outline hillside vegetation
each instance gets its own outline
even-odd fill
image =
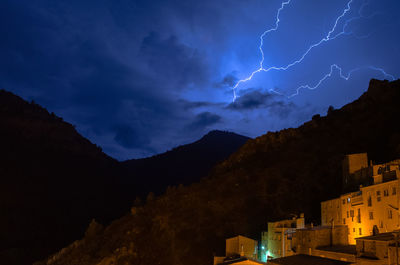
[[[377,162],[386,161],[400,157],[400,127],[398,119],[400,115],[400,79],[394,82],[371,80],[368,91],[357,100],[337,110],[330,110],[328,115],[324,117],[317,115],[298,128],[269,133],[249,141],[228,159],[217,166],[207,178],[203,178],[200,182],[186,187],[171,187],[160,197],[148,196],[145,205],[133,207],[130,214],[115,221],[109,226],[105,228],[93,222],[88,229],[84,238],[76,242],[50,258],[47,264],[192,264],[211,264],[213,254],[223,254],[225,238],[239,234],[257,238],[262,230],[266,229],[268,221],[284,218],[297,213],[304,212],[308,222],[318,223],[320,212],[320,202],[338,195],[341,191],[342,170],[341,161],[345,154],[361,152],[368,152],[369,158]],[[36,264],[46,264],[45,260]]]
[[[9,265],[18,264],[28,264],[46,257],[83,236],[88,225],[94,217],[99,223],[106,224],[126,214],[137,196],[146,197],[149,192],[163,193],[169,185],[192,183],[208,173],[216,163],[225,159],[247,141],[247,137],[227,132],[213,131],[197,142],[176,148],[169,152],[154,157],[121,163],[103,153],[100,148],[83,137],[76,131],[75,127],[33,102],[27,102],[12,93],[0,89],[0,251],[0,263]],[[219,149],[210,155],[214,147]]]

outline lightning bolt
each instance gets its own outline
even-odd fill
[[[300,58],[284,66],[271,66],[267,68],[264,68],[264,62],[265,60],[263,48],[265,35],[279,29],[280,14],[286,5],[290,4],[291,0],[288,0],[281,3],[281,5],[277,12],[275,23],[274,27],[263,32],[260,36],[260,42],[259,49],[261,57],[259,68],[254,71],[246,78],[240,80],[232,87],[233,93],[233,102],[237,99],[236,90],[241,84],[250,81],[258,72],[269,72],[273,70],[280,71],[285,71],[294,66],[301,63],[312,50],[324,43],[335,39],[343,35],[349,35],[353,32],[345,32],[350,23],[355,20],[363,18],[362,13],[362,9],[368,4],[365,0],[358,11],[358,16],[346,20],[343,24],[341,31],[334,34],[337,30],[339,22],[342,20],[351,9],[351,5],[354,0],[349,0],[341,14],[336,18],[334,24],[328,32],[327,35],[317,42],[309,46],[307,50],[300,56]],[[289,96],[290,97],[298,95],[300,90],[304,88],[312,90],[317,88],[328,78],[332,76],[335,69],[339,71],[339,75],[343,80],[348,80],[353,72],[362,69],[360,68],[356,68],[350,71],[346,74],[343,74],[342,68],[336,64],[332,64],[329,72],[322,77],[314,86],[308,85],[303,85],[297,88],[295,93]],[[381,68],[372,66],[368,66],[368,68],[381,72],[385,77],[389,77],[393,80],[395,79],[393,75],[388,74]],[[271,89],[269,90],[282,96],[283,94]],[[378,13],[375,13],[365,18],[369,18],[374,16]],[[358,38],[366,38],[362,36]]]
[[[347,81],[351,76],[353,73],[362,69],[365,68],[371,69],[380,72],[385,78],[387,77],[395,81],[395,77],[393,75],[386,73],[384,69],[372,66],[362,67],[355,68],[351,70],[346,74],[343,74],[343,71],[341,67],[336,64],[332,64],[330,67],[330,72],[324,75],[314,86],[308,85],[302,85],[297,88],[295,93],[288,96],[286,97],[291,98],[298,95],[299,95],[299,91],[302,89],[306,89],[313,90],[317,88],[327,79],[332,76],[335,69],[339,72],[339,77]],[[283,96],[285,95],[272,89],[270,91]]]

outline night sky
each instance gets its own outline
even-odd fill
[[[292,0],[280,11],[280,23],[276,26],[277,13],[283,1],[271,0],[156,0],[152,1],[140,0],[1,0],[0,5],[0,88],[11,91],[27,100],[33,100],[74,125],[81,134],[103,148],[106,153],[120,160],[149,156],[195,140],[213,129],[227,130],[252,137],[289,127],[295,127],[310,119],[316,112],[325,115],[329,105],[339,108],[360,96],[367,89],[370,78],[393,80],[400,77],[399,61],[400,57],[400,0],[352,0],[346,13],[348,1]],[[300,59],[311,46],[326,38],[337,20],[337,26],[325,41],[311,49],[301,62],[285,70],[272,70],[255,74],[251,81],[241,83],[235,90],[237,97],[235,102],[232,87],[260,67],[260,35],[268,29],[277,29],[265,35],[263,49],[265,56],[263,67],[284,67]],[[315,89],[296,89],[303,85],[315,86],[332,68],[332,73]],[[342,68],[342,79],[339,70],[334,64]]]

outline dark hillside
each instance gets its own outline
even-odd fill
[[[68,244],[75,238],[81,236],[92,218],[107,222],[123,214],[128,206],[120,207],[121,198],[117,195],[116,188],[119,184],[114,180],[117,162],[103,153],[100,148],[78,134],[72,125],[64,122],[58,117],[33,102],[29,103],[11,93],[1,90],[0,95],[0,209],[1,213],[0,224],[0,259],[2,264],[26,264],[57,250],[63,245]]]
[[[104,154],[101,149],[77,133],[73,125],[65,122],[60,118],[34,103],[29,103],[11,93],[0,89],[0,247],[0,263],[9,265],[16,264],[30,264],[35,260],[42,259],[78,238],[82,237],[86,228],[93,218],[104,224],[127,213],[136,196],[146,195],[150,192],[163,192],[169,186],[192,183],[208,173],[216,163],[225,159],[249,138],[232,133],[216,131],[211,132],[195,143],[179,147],[169,152],[150,158],[121,163]]]
[[[239,234],[257,237],[261,231],[266,229],[268,221],[286,217],[293,213],[305,212],[307,221],[319,222],[320,201],[337,196],[341,191],[341,160],[346,153],[368,152],[370,158],[376,162],[389,160],[400,157],[400,125],[398,121],[400,114],[400,79],[394,82],[371,80],[369,90],[357,100],[338,110],[330,111],[327,117],[314,116],[312,120],[296,129],[289,129],[264,135],[248,142],[227,160],[215,168],[209,177],[188,187],[169,188],[165,194],[157,198],[150,198],[143,207],[132,208],[132,213],[116,221],[104,230],[89,228],[88,236],[51,258],[52,264],[110,264],[178,264],[211,264],[213,253],[222,254],[225,238]],[[93,230],[97,233],[89,233]]]
[[[210,132],[194,143],[180,146],[162,154],[143,159],[129,160],[122,163],[123,167],[128,171],[126,181],[128,186],[135,188],[135,194],[144,196],[150,191],[160,194],[165,191],[167,186],[177,185],[181,184],[186,185],[196,182],[208,174],[212,167],[226,159],[243,145],[250,138],[230,132],[219,131],[215,130]]]

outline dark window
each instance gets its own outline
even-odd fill
[[[392,187],[392,195],[396,195],[396,187]]]
[[[386,188],[383,192],[383,193],[385,197],[389,196],[389,192]]]
[[[369,212],[369,219],[372,220],[373,220],[373,212]]]
[[[372,199],[370,195],[368,198],[368,206],[371,207],[372,205]]]

